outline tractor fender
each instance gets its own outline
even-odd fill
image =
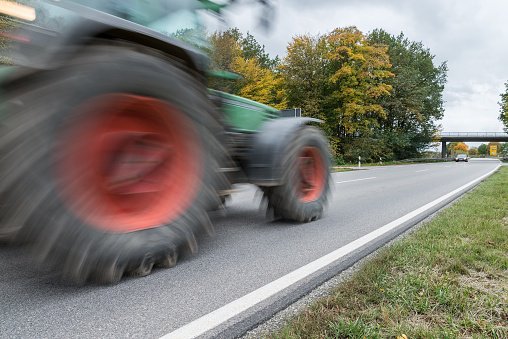
[[[276,186],[281,184],[282,175],[283,171],[282,166],[282,161],[283,155],[287,146],[292,140],[292,135],[298,131],[302,126],[312,122],[323,123],[319,119],[303,117],[280,118],[266,121],[261,127],[259,131],[253,139],[251,150],[248,155],[246,172],[249,182],[261,186]]]

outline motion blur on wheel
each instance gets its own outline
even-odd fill
[[[200,13],[207,12],[220,17],[229,3],[218,4],[207,0],[196,1],[152,1],[149,5],[141,1],[50,1],[31,7],[10,1],[0,1],[0,14],[12,20],[17,29],[3,34],[14,42],[12,47],[14,66],[0,67],[0,242],[28,244],[35,252],[36,258],[55,267],[65,279],[78,283],[93,281],[108,283],[118,282],[125,275],[146,276],[156,267],[170,268],[175,265],[182,250],[197,251],[197,239],[202,232],[212,232],[211,212],[221,208],[226,196],[230,195],[232,184],[243,182],[255,184],[264,192],[268,207],[276,217],[307,223],[321,217],[329,194],[329,159],[327,142],[320,130],[307,124],[320,122],[312,118],[294,117],[288,118],[274,108],[226,93],[207,89],[207,78],[222,74],[208,68],[208,57],[198,48],[206,43],[198,36],[203,31],[199,20]],[[53,30],[48,20],[37,20],[38,16],[53,12],[59,19],[60,30]],[[181,30],[192,32],[195,39],[191,45],[176,38]],[[269,11],[267,1],[259,1]]]

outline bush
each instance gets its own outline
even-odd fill
[[[342,156],[339,155],[335,157],[334,161],[337,166],[341,166],[346,165],[346,162]]]

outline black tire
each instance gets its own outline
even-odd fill
[[[327,202],[330,194],[330,157],[326,138],[319,129],[311,126],[303,126],[294,136],[293,140],[288,144],[285,151],[282,155],[284,158],[282,164],[283,172],[282,185],[273,187],[267,187],[263,188],[268,204],[269,211],[273,211],[273,214],[276,219],[283,219],[301,222],[308,222],[316,220],[322,217]],[[322,175],[324,179],[316,197],[308,201],[302,200],[300,189],[301,178],[301,174],[299,170],[299,164],[301,153],[305,148],[311,148],[317,151],[322,162]]]
[[[197,250],[196,237],[202,230],[210,230],[211,223],[207,212],[221,202],[217,190],[227,186],[226,178],[219,172],[220,164],[226,153],[219,140],[223,128],[208,99],[205,86],[189,73],[169,61],[125,48],[90,47],[87,54],[69,65],[49,74],[41,85],[11,91],[10,102],[22,103],[17,110],[10,111],[6,120],[7,132],[0,137],[0,190],[4,204],[0,221],[0,234],[4,240],[28,242],[33,245],[36,257],[57,267],[65,278],[78,283],[91,280],[107,283],[118,282],[126,272],[141,276],[147,275],[153,267],[173,267],[180,248],[185,245],[193,252]],[[74,108],[89,99],[111,93],[126,93],[153,98],[169,103],[185,115],[195,129],[199,144],[202,149],[200,162],[203,166],[196,192],[186,209],[170,220],[145,229],[128,232],[113,232],[99,228],[76,214],[63,197],[55,165],[55,154],[64,157],[58,152],[60,133],[81,117]]]

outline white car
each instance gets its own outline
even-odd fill
[[[465,154],[459,154],[455,156],[455,162],[464,161],[464,162],[468,162],[469,159],[467,155]]]

